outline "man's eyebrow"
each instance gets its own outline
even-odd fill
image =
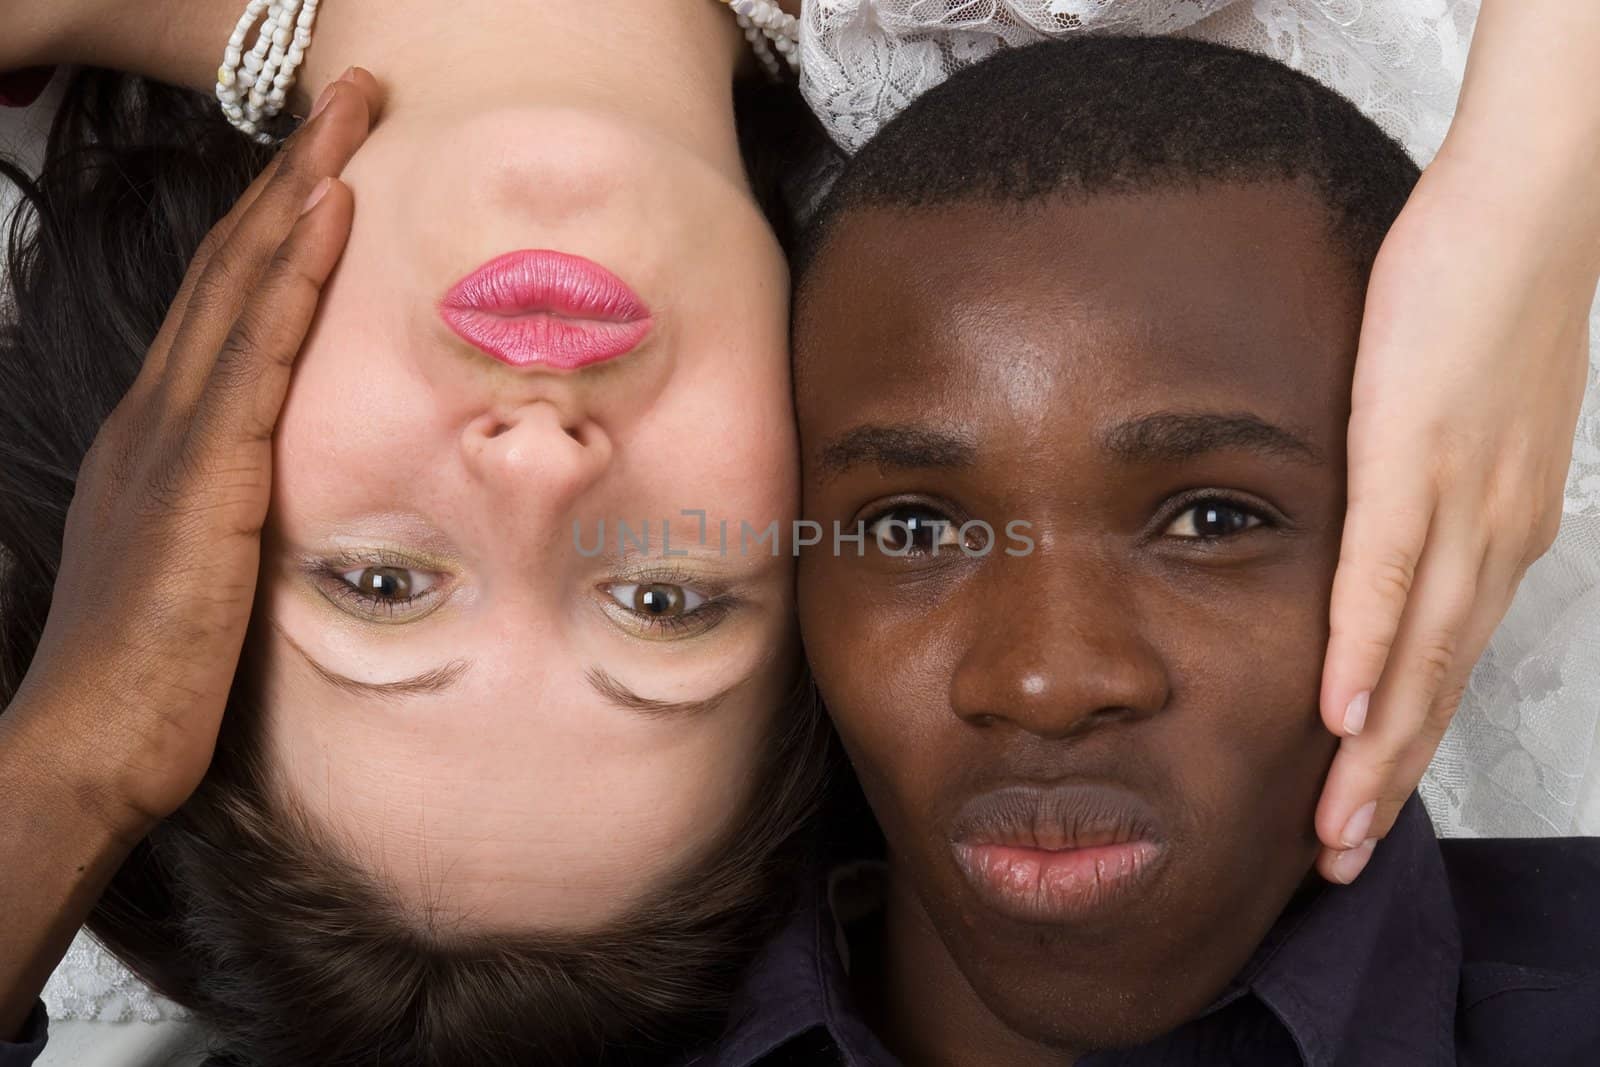
[[[1323,453],[1300,434],[1247,413],[1185,413],[1166,412],[1148,415],[1119,424],[1109,429],[1102,438],[1103,447],[1125,461],[1138,463],[1173,462],[1193,459],[1212,452],[1227,450],[1250,451],[1317,465],[1327,463]]]
[[[836,477],[859,465],[871,464],[882,470],[908,470],[964,467],[976,462],[977,448],[969,437],[956,433],[919,426],[884,424],[869,424],[856,427],[830,440],[818,453],[818,472],[825,477]]]
[[[283,639],[311,668],[324,682],[343,691],[357,695],[385,698],[402,698],[414,695],[445,691],[469,669],[470,663],[465,660],[455,660],[412,677],[388,682],[374,683],[357,680],[332,670],[317,661],[275,621],[272,626]]]
[[[589,683],[601,697],[623,710],[639,713],[651,718],[664,717],[692,717],[709,714],[726,701],[743,680],[738,681],[704,699],[678,702],[660,700],[639,695],[601,668],[593,667],[585,674]]]

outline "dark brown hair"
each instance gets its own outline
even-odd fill
[[[806,827],[825,779],[829,732],[806,681],[779,716],[750,798],[709,858],[677,872],[666,889],[605,929],[576,935],[486,934],[417,920],[276,788],[260,756],[245,670],[240,670],[212,767],[197,794],[135,850],[90,919],[92,932],[158,990],[196,1011],[216,1033],[215,1062],[266,1067],[311,1064],[576,1064],[652,1062],[714,1037],[745,965],[783,913],[786,888],[806,859]],[[0,162],[26,199],[9,232],[7,260],[14,297],[0,328],[0,593],[0,702],[14,695],[37,645],[47,612],[77,469],[101,424],[136,375],[197,246],[269,156],[232,131],[199,95],[99,70],[75,76],[51,132],[43,173],[35,180]],[[800,117],[799,104],[759,90],[739,107],[760,114],[761,137],[771,138],[775,116]],[[793,140],[744,140],[755,180],[774,169],[760,160],[814,136],[799,126]],[[760,199],[775,207],[776,187],[763,186]]]

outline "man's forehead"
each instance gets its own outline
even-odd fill
[[[1253,188],[1226,187],[1022,205],[970,203],[907,210],[863,209],[843,215],[808,275],[796,327],[796,381],[803,422],[814,407],[831,411],[921,400],[955,405],[996,395],[1009,405],[1024,406],[1066,384],[1077,390],[1187,388],[1192,384],[1270,394],[1300,391],[1317,381],[1346,386],[1360,319],[1360,290],[1330,243],[1320,203],[1294,185]]]
[[[800,285],[805,292],[823,283],[892,282],[902,286],[942,280],[975,280],[1017,271],[1038,258],[1053,266],[1068,266],[1089,256],[1153,257],[1190,243],[1215,252],[1269,231],[1290,252],[1319,260],[1337,258],[1327,206],[1313,188],[1299,180],[1243,183],[1202,182],[1158,186],[1126,192],[1086,194],[1074,192],[1028,199],[963,199],[913,205],[869,204],[850,207],[828,220],[827,233],[804,270]],[[902,269],[885,277],[880,268],[890,262]]]

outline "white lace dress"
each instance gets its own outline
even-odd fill
[[[1272,56],[1329,84],[1360,106],[1425,165],[1438,150],[1453,114],[1479,0],[807,0],[801,34],[802,91],[840,146],[853,150],[912,99],[958,69],[1007,46],[1082,32],[1183,35],[1234,45]],[[1600,833],[1600,755],[1596,728],[1600,715],[1600,391],[1592,379],[1578,428],[1561,532],[1553,550],[1530,570],[1510,611],[1472,677],[1464,703],[1422,784],[1422,793],[1442,834],[1470,836]],[[1590,337],[1600,339],[1600,306],[1597,301]],[[1590,362],[1600,367],[1600,348],[1594,348]]]

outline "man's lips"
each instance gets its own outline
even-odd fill
[[[653,322],[645,303],[617,276],[585,258],[554,251],[528,250],[501,255],[460,280],[440,302],[440,316],[459,336],[487,354],[513,367],[540,366],[569,370],[620,357],[636,348],[649,333]]]
[[[951,851],[957,867],[980,900],[1003,916],[1028,923],[1057,924],[1090,919],[1130,898],[1152,881],[1166,854],[1156,819],[1148,806],[1133,794],[1107,787],[1086,785],[1061,787],[1013,786],[975,797],[964,806],[951,831]]]

